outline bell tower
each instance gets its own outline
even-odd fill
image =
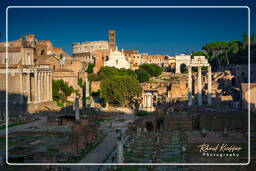
[[[116,49],[116,31],[112,29],[110,30],[109,31],[109,47],[111,51],[115,51]]]

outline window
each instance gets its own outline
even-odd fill
[[[118,65],[118,60],[116,60],[116,65]]]

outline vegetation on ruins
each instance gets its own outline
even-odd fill
[[[134,71],[127,69],[118,69],[114,67],[102,67],[98,73],[97,74],[93,73],[89,74],[88,79],[90,81],[101,81],[100,91],[98,92],[93,92],[92,96],[100,96],[105,101],[108,106],[109,103],[116,104],[128,104],[132,98],[136,95],[141,92],[141,90]],[[114,90],[113,86],[119,88],[115,89]]]
[[[148,112],[144,111],[139,111],[134,114],[137,116],[147,116],[148,114]]]
[[[149,81],[150,77],[150,75],[148,74],[149,73],[143,70],[140,69],[136,71],[137,78],[141,84],[143,82]]]
[[[91,73],[88,75],[88,79],[90,82],[95,81],[99,81],[100,79],[97,74],[93,73]]]
[[[89,62],[87,69],[87,73],[93,73],[93,69],[95,65],[90,63]]]
[[[234,41],[219,41],[211,42],[207,44],[202,47],[202,51],[193,52],[192,55],[193,56],[203,55],[206,56],[210,63],[213,67],[218,67],[219,65],[240,64],[248,64],[248,34],[244,33],[242,41],[238,41],[232,40]],[[254,33],[252,33],[250,40],[251,63],[256,63],[256,44],[255,40]]]
[[[102,80],[100,87],[100,92],[101,98],[103,98],[106,103],[119,104],[123,104],[126,106],[127,106],[131,103],[133,98],[139,96],[141,93],[142,89],[139,84],[138,80],[134,77],[129,75],[113,75],[112,77],[105,79]]]
[[[100,71],[96,74],[92,73],[88,76],[89,81],[101,81],[100,88],[100,92],[95,93],[94,95],[98,94],[104,101],[107,105],[110,103],[112,104],[121,105],[123,104],[127,106],[130,104],[133,98],[140,95],[142,90],[136,77],[136,75],[134,71],[129,69],[120,69],[113,67],[101,67]]]
[[[68,83],[61,79],[62,80],[54,80],[52,81],[53,93],[53,100],[57,102],[60,106],[64,104],[65,102],[69,102],[67,100],[67,97],[71,95],[73,92],[77,92],[76,91],[73,87],[68,85]]]
[[[82,88],[85,84],[85,80],[84,82],[82,78],[79,78],[78,81],[79,88],[80,86]]]
[[[136,70],[136,73],[135,71],[138,80],[139,80],[140,83],[144,82],[149,81],[150,77],[156,77],[160,75],[161,75],[162,71],[162,68],[155,64],[144,64],[140,65],[138,70]]]

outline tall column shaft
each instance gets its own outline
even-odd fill
[[[178,63],[176,63],[175,68],[175,73],[180,73],[180,64]]]
[[[35,80],[34,78],[35,82],[35,87],[34,89],[35,93],[34,91],[35,97],[35,103],[39,102],[38,101],[38,75],[36,71],[35,73],[35,78],[34,76]]]
[[[117,140],[117,163],[123,163],[124,162],[123,149],[123,144],[121,140]]]
[[[30,73],[27,74],[27,80],[28,78],[27,82],[28,86],[27,85],[28,89],[28,98],[27,96],[28,99],[27,100],[29,104],[31,101],[31,89],[30,84],[31,86],[30,81],[31,83],[30,78]]]
[[[40,104],[41,100],[41,72],[38,72],[38,76],[37,74],[38,78],[37,80],[38,82],[38,101]]]
[[[52,72],[50,72],[50,101],[52,101]]]
[[[212,104],[211,93],[211,86],[212,82],[211,84],[212,79],[211,72],[211,66],[208,66],[208,90],[207,99],[208,105],[211,105]]]
[[[43,99],[41,100],[45,101],[46,97],[46,84],[45,77],[46,79],[45,72],[43,72],[43,76],[42,83],[43,81],[42,86],[43,84],[42,95]]]
[[[191,106],[192,104],[192,68],[190,65],[188,68],[188,105]]]
[[[45,87],[44,82],[44,74],[45,73],[41,72],[41,100],[43,103],[44,99],[44,85]]]
[[[44,80],[45,88],[45,101],[48,101],[48,95],[49,91],[48,86],[48,72],[45,72],[45,82]]]
[[[23,89],[23,77],[22,79],[23,76],[21,71],[20,74],[20,102],[22,105],[23,101],[23,94],[24,96]]]
[[[198,67],[198,105],[202,105],[202,85],[201,81],[202,73],[201,67]]]

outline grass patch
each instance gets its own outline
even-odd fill
[[[95,124],[98,126],[107,119],[103,118],[101,118],[97,120],[96,119]]]
[[[48,147],[47,152],[54,153],[59,152],[59,149],[53,148],[49,148]]]
[[[147,116],[148,114],[148,112],[144,111],[138,111],[140,112],[136,112],[135,115],[138,116],[142,117],[143,116]]]
[[[8,124],[8,128],[20,125],[25,124],[25,122],[18,122],[20,123]],[[0,125],[0,131],[2,129],[6,129],[6,125],[2,125],[1,127]]]

